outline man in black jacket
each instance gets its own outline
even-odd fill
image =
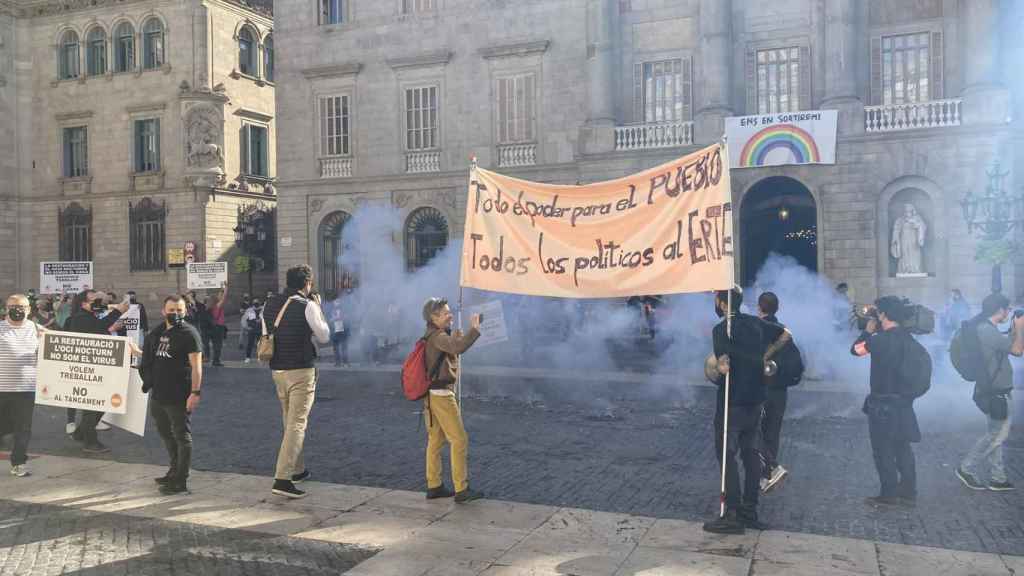
[[[774,373],[765,372],[766,395],[762,414],[760,451],[763,467],[763,477],[761,481],[761,490],[767,492],[777,485],[789,472],[778,463],[781,441],[781,429],[788,400],[788,388],[803,375],[803,364],[799,352],[791,339],[778,349],[770,342],[766,342],[765,362],[774,361]],[[786,327],[776,317],[779,307],[779,298],[774,292],[763,292],[758,299],[758,316],[765,322],[783,329]]]
[[[287,289],[284,298],[274,298],[265,305],[263,316],[268,331],[274,333],[274,354],[269,364],[282,410],[284,425],[282,441],[278,456],[272,493],[292,498],[302,498],[307,494],[295,486],[295,482],[300,482],[310,477],[303,458],[303,449],[308,417],[314,401],[317,376],[315,366],[317,354],[315,340],[321,344],[329,343],[330,332],[320,306],[320,296],[313,291],[313,277],[311,268],[305,264],[289,269],[286,274]]]
[[[716,292],[716,313],[721,317],[731,315],[731,335],[727,333],[727,322],[722,320],[713,330],[713,346],[720,376],[715,382],[718,387],[715,420],[716,456],[721,460],[725,409],[728,402],[729,420],[726,432],[725,467],[725,515],[704,524],[704,531],[727,534],[742,534],[746,528],[764,530],[764,525],[758,520],[757,509],[762,471],[757,446],[763,404],[765,399],[764,360],[768,345],[778,347],[789,340],[789,333],[782,327],[739,312],[743,294],[738,287],[731,291],[731,310],[729,305],[730,291]],[[737,461],[737,454],[742,459],[744,468],[744,485],[741,491]],[[725,374],[729,375],[729,398],[725,394]]]
[[[881,486],[880,495],[865,500],[871,506],[913,506],[916,501],[916,466],[911,444],[922,440],[913,406],[915,396],[901,370],[912,334],[900,324],[908,319],[911,311],[899,297],[885,296],[875,301],[876,319],[871,319],[852,347],[851,352],[857,356],[871,355],[870,380],[870,393],[864,402],[863,411],[868,417],[870,439],[873,455]]]
[[[143,382],[143,392],[151,392],[150,412],[169,455],[170,466],[166,475],[156,480],[162,494],[168,495],[186,492],[191,460],[192,448],[190,417],[199,404],[202,379],[202,346],[199,334],[194,327],[185,322],[186,304],[180,294],[166,297],[164,304],[164,320],[146,337],[143,358],[139,369]]]
[[[73,312],[65,324],[64,331],[77,333],[101,335],[110,335],[110,329],[128,308],[127,303],[109,306],[104,301],[104,293],[93,290],[86,290],[76,295],[73,304]],[[103,415],[103,412],[83,410],[80,421],[72,436],[76,440],[83,443],[83,451],[89,453],[100,453],[109,452],[109,448],[98,441],[96,427]],[[68,409],[68,417],[71,422],[74,418],[74,409]]]

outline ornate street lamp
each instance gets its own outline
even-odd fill
[[[980,239],[976,260],[989,262],[993,265],[992,274],[992,289],[993,293],[1002,291],[1002,281],[1001,264],[1010,258],[1016,247],[1015,243],[1007,237],[1014,228],[1024,224],[1024,194],[1013,194],[1004,188],[1003,181],[1009,173],[1001,171],[999,161],[995,160],[991,170],[987,171],[988,181],[984,194],[977,194],[969,190],[960,203],[969,234],[979,233]]]
[[[267,226],[270,215],[263,209],[262,205],[255,205],[244,208],[240,207],[238,213],[238,223],[234,229],[235,245],[244,253],[248,262],[247,266],[249,293],[253,295],[253,272],[257,261],[266,263],[266,243],[268,236]]]

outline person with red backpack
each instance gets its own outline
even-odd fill
[[[483,497],[482,493],[469,488],[467,469],[468,438],[454,390],[459,368],[458,356],[468,350],[480,336],[480,315],[472,315],[469,332],[452,331],[453,316],[445,298],[429,298],[424,305],[422,315],[426,323],[426,332],[403,371],[403,383],[408,397],[411,393],[407,380],[416,373],[412,380],[426,380],[425,407],[424,411],[428,435],[426,458],[427,500],[454,496],[457,503],[466,503]],[[450,445],[450,460],[454,491],[445,486],[442,479],[441,452],[446,442]],[[417,363],[414,370],[410,370],[408,364],[417,360],[422,355],[422,364]]]

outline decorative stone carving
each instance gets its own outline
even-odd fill
[[[403,209],[408,205],[412,198],[412,195],[407,192],[393,192],[392,202],[395,207],[399,209]]]
[[[904,205],[904,212],[894,223],[890,244],[891,256],[897,260],[897,277],[922,277],[927,275],[924,265],[923,251],[925,246],[927,225],[912,203],[908,202]]]
[[[313,198],[310,203],[310,209],[313,214],[317,213],[323,208],[324,202],[321,198]]]
[[[190,169],[195,168],[206,170],[217,168],[223,173],[223,154],[219,143],[222,137],[222,121],[217,110],[210,106],[199,105],[190,109],[186,118],[186,155],[187,165]]]
[[[437,197],[441,204],[450,208],[454,211],[457,207],[457,198],[455,192],[451,190],[445,190],[438,193]]]

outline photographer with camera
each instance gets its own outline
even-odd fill
[[[286,274],[287,287],[284,298],[276,297],[267,302],[262,315],[264,330],[273,336],[273,355],[269,363],[282,411],[284,424],[283,437],[278,456],[272,493],[291,498],[302,498],[307,494],[295,486],[296,482],[304,481],[310,477],[303,458],[303,449],[309,414],[314,401],[317,376],[315,365],[317,354],[316,342],[326,344],[330,339],[330,331],[320,306],[320,296],[313,290],[313,270],[307,265],[299,265],[288,270]]]
[[[956,471],[957,476],[969,488],[975,490],[1010,491],[1015,487],[1007,479],[1003,455],[1003,446],[1011,430],[1010,408],[1013,385],[1013,369],[1008,359],[1009,355],[1024,356],[1024,311],[1014,311],[1010,335],[1005,335],[998,332],[997,325],[1004,323],[1010,317],[1009,300],[1004,294],[992,293],[984,299],[980,316],[974,321],[964,321],[961,330],[975,329],[977,337],[976,344],[980,362],[973,397],[975,403],[987,417],[988,427],[986,434],[977,441]],[[979,480],[977,468],[980,460],[988,458],[991,471],[990,480],[987,486]]]
[[[911,443],[921,442],[921,435],[913,405],[914,400],[928,391],[931,378],[931,359],[924,347],[913,338],[910,326],[915,320],[915,308],[906,300],[893,296],[884,296],[862,312],[866,320],[863,331],[852,347],[851,352],[857,356],[871,355],[870,380],[870,392],[863,405],[863,411],[868,417],[869,433],[873,455],[881,486],[880,495],[866,499],[867,503],[874,506],[885,505],[912,507],[916,504],[916,465]]]

